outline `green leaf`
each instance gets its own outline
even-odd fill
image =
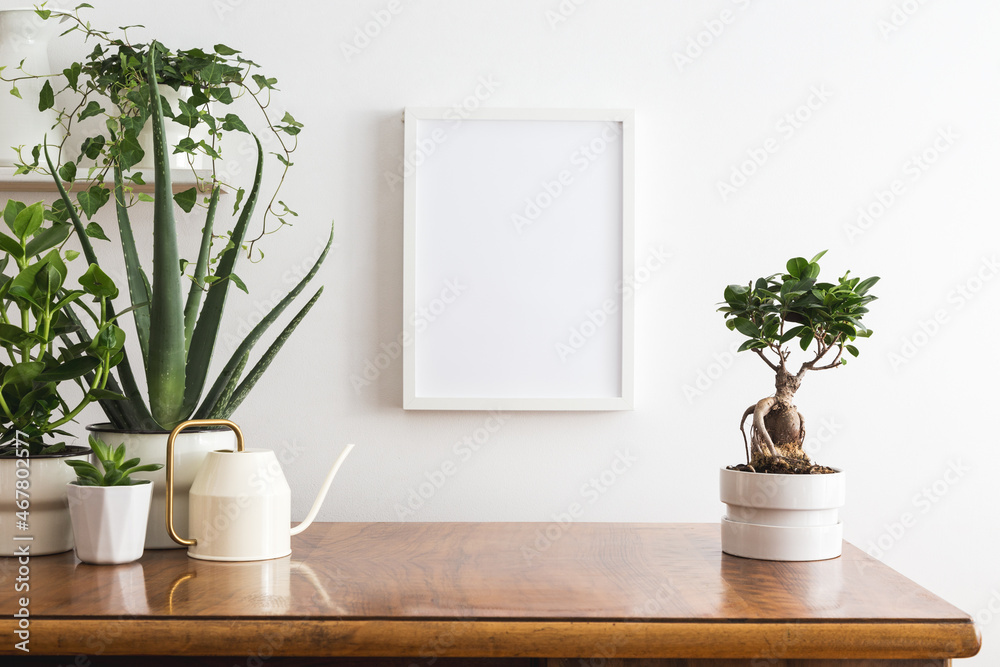
[[[92,160],[96,160],[103,149],[106,141],[104,137],[100,135],[99,135],[85,139],[81,146],[81,152],[88,158]]]
[[[737,352],[740,352],[752,349],[762,349],[767,347],[767,345],[764,341],[758,340],[747,340],[738,348]]]
[[[101,185],[93,185],[88,190],[78,193],[77,198],[83,211],[89,220],[95,213],[109,201],[111,191]]]
[[[105,110],[97,101],[91,100],[82,112],[81,111],[78,117],[79,122],[91,117],[97,116],[104,112]]]
[[[41,226],[44,221],[44,208],[43,204],[39,202],[26,207],[17,214],[11,227],[16,237],[24,241],[33,235]]]
[[[97,222],[90,222],[87,226],[85,231],[88,237],[95,238],[106,241],[110,241],[103,230],[103,229]]]
[[[862,296],[867,294],[867,292],[881,279],[878,277],[873,277],[863,280],[855,287],[854,292]]]
[[[29,387],[34,380],[44,369],[44,363],[37,361],[17,362],[7,369],[0,386],[14,385],[24,387]]]
[[[231,113],[226,115],[223,121],[222,128],[225,131],[230,131],[234,130],[249,134],[249,130],[241,119],[236,115]]]
[[[127,398],[124,394],[99,388],[95,388],[88,391],[88,396],[95,400],[123,400]]]
[[[188,189],[173,195],[173,199],[184,212],[189,213],[193,208],[197,200],[197,190],[194,186]]]
[[[227,277],[234,282],[239,289],[248,294],[249,293],[247,287],[243,281],[234,273]]]
[[[14,223],[18,214],[26,208],[25,204],[21,202],[13,200],[8,200],[3,213],[4,220],[8,227],[13,231],[14,229]]]
[[[230,56],[242,53],[239,51],[231,48],[225,45],[220,43],[215,45],[214,48],[215,52],[223,56]]]
[[[75,180],[77,169],[76,163],[72,161],[67,161],[59,170],[59,176],[64,182],[71,183]]]
[[[118,296],[118,289],[110,277],[96,264],[91,264],[86,272],[80,277],[79,282],[87,293],[99,298],[108,298],[112,299]]]
[[[793,278],[797,279],[803,277],[803,273],[806,269],[809,263],[806,259],[799,257],[789,259],[786,265],[787,273]]]
[[[746,318],[735,318],[734,325],[739,332],[751,338],[757,338],[760,336],[760,332],[759,328]]]
[[[59,382],[76,378],[81,377],[94,370],[101,365],[101,360],[94,357],[85,356],[76,358],[65,362],[54,368],[44,371],[37,376],[36,380],[43,382]]]
[[[16,97],[20,99],[23,99],[20,93],[18,88],[14,85],[13,84],[9,92],[10,92],[11,95]]]
[[[806,351],[812,343],[814,339],[813,333],[811,331],[804,332],[800,337],[800,348],[804,351]]]
[[[78,82],[79,76],[82,71],[82,65],[78,62],[74,62],[71,66],[63,70],[62,72],[70,88],[74,90],[78,90]]]
[[[860,354],[858,350],[855,346],[851,345],[846,345],[845,348],[852,356],[856,357]]]
[[[46,80],[40,90],[38,108],[39,112],[43,112],[54,107],[54,95],[52,87],[49,80]]]
[[[827,250],[824,250],[813,257],[810,261],[810,263],[815,263],[824,256],[827,252]]]
[[[0,233],[0,249],[12,256],[16,258],[21,259],[25,256],[25,252],[20,243],[14,239],[4,234]]]

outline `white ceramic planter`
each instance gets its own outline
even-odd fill
[[[120,564],[135,561],[142,556],[153,484],[147,480],[138,484],[126,486],[79,486],[74,482],[67,483],[67,493],[77,556],[83,562],[93,564]]]
[[[30,545],[30,555],[43,555],[59,553],[71,550],[74,545],[65,485],[76,477],[76,472],[64,462],[71,459],[86,460],[89,450],[81,447],[72,447],[69,455],[56,454],[32,457],[27,459],[0,458],[0,556],[13,556],[20,546]],[[17,512],[24,511],[18,504],[17,485],[18,480],[27,481],[27,489],[21,489],[28,494],[28,530],[21,530],[18,526]],[[30,537],[33,539],[14,541],[15,537]],[[16,462],[28,461],[27,466]]]
[[[230,430],[208,430],[188,429],[181,434],[176,441],[174,491],[175,497],[174,519],[176,529],[183,535],[188,535],[189,492],[194,479],[208,452],[218,450],[231,450],[235,448],[235,436]],[[143,464],[166,463],[166,442],[169,434],[165,432],[130,432],[116,431],[108,424],[99,424],[86,427],[92,434],[106,444],[115,447],[124,442],[126,446],[126,459],[139,457]],[[147,479],[153,482],[152,497],[146,529],[145,548],[150,549],[170,549],[182,547],[171,539],[166,529],[166,472],[164,468],[157,471],[132,474],[132,479]]]
[[[30,160],[30,147],[42,142],[47,133],[49,144],[58,144],[63,137],[61,127],[53,128],[59,117],[54,109],[38,112],[38,98],[43,84],[43,80],[24,80],[17,83],[21,98],[8,94],[9,86],[5,83],[0,98],[0,166],[13,166],[16,158],[16,153],[12,146],[24,146],[29,149],[23,155]],[[48,48],[50,39],[62,31],[57,20],[42,20],[32,8],[0,10],[0,66],[6,66],[5,77],[18,76],[15,70],[23,60],[24,71],[30,74],[43,75],[52,73],[49,61]]]
[[[721,468],[720,473],[720,498],[728,509],[721,522],[722,551],[731,555],[764,560],[795,561],[824,560],[840,556],[842,548],[842,524],[839,518],[839,509],[845,502],[845,474],[841,471],[828,474],[804,475],[752,473]]]

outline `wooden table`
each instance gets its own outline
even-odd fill
[[[187,558],[184,551],[147,551],[139,562],[118,567],[80,564],[71,553],[30,559],[30,593],[15,593],[16,559],[0,559],[0,654],[26,655],[14,649],[18,597],[29,596],[31,656],[63,656],[61,664],[169,664],[169,659],[115,659],[108,656],[237,656],[217,663],[207,659],[182,664],[285,665],[280,656],[339,657],[341,661],[302,661],[306,664],[397,664],[420,667],[484,662],[605,667],[612,664],[658,665],[674,667],[940,667],[978,652],[981,640],[969,616],[847,543],[840,559],[806,563],[779,563],[740,559],[721,554],[717,524],[341,523],[317,524],[293,540],[292,557],[252,563],[214,563]],[[408,660],[358,660],[398,656]]]

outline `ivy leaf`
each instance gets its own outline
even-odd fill
[[[222,129],[226,131],[236,130],[245,133],[249,134],[249,130],[240,118],[234,114],[227,114],[223,120]]]
[[[70,161],[61,166],[59,170],[59,175],[62,181],[66,183],[70,183],[74,181],[77,172],[77,168],[75,162]]]
[[[96,238],[101,240],[110,241],[103,230],[103,229],[97,222],[90,222],[85,229],[86,235],[90,238]]]
[[[259,86],[261,90],[266,89],[276,89],[273,85],[277,83],[277,78],[267,78],[262,75],[258,74],[253,74],[252,78],[257,85]]]
[[[110,190],[100,185],[93,185],[88,190],[80,192],[76,197],[88,219],[92,218],[97,211],[108,202],[110,195]]]
[[[43,85],[39,95],[38,109],[40,112],[48,110],[54,106],[54,94],[50,83],[47,79]]]
[[[99,115],[105,111],[104,109],[97,101],[91,100],[83,111],[79,114],[78,119],[80,121]]]
[[[20,99],[23,99],[17,87],[12,85],[10,92],[11,95],[16,97]]]
[[[240,205],[246,193],[245,188],[239,188],[236,194],[234,206],[233,211],[233,216],[237,215],[239,211]]]
[[[210,89],[211,95],[222,104],[233,104],[233,98],[231,90],[227,87],[218,87]]]
[[[99,135],[85,139],[81,146],[81,151],[88,159],[96,159],[100,154],[105,144],[105,138],[100,135]]]
[[[248,289],[244,282],[234,273],[230,273],[229,277],[237,287],[243,291],[248,294]]]
[[[78,90],[78,82],[79,76],[82,71],[82,65],[78,62],[74,62],[71,66],[63,70],[63,74],[66,79],[69,86],[74,90]]]
[[[223,44],[216,44],[214,47],[215,52],[223,56],[230,56],[242,53],[239,51],[231,48]]]
[[[177,193],[172,197],[177,204],[185,213],[189,213],[193,208],[197,200],[197,191],[195,187],[192,187],[188,189]]]

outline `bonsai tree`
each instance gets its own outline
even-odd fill
[[[63,162],[58,148],[40,144],[17,170],[23,173],[40,171],[51,176],[60,194],[52,213],[54,220],[72,225],[88,263],[102,264],[95,244],[109,242],[95,215],[112,200],[118,227],[138,350],[128,350],[106,384],[109,390],[125,398],[100,402],[113,428],[144,431],[167,430],[188,418],[227,418],[239,406],[323,291],[317,290],[252,366],[248,366],[252,349],[318,272],[332,244],[332,235],[312,268],[242,341],[213,382],[208,374],[230,286],[247,291],[236,270],[240,255],[253,251],[250,230],[261,189],[264,155],[261,143],[237,114],[214,115],[212,105],[227,106],[244,95],[260,110],[266,131],[278,138],[276,156],[286,174],[301,125],[287,112],[278,123],[266,111],[277,80],[255,72],[257,65],[221,43],[211,49],[171,50],[159,42],[131,43],[124,28],[121,37],[96,29],[77,15],[82,5],[69,15],[38,9],[42,19],[71,21],[70,31],[82,32],[97,44],[87,58],[46,79],[39,97],[39,110],[57,108],[69,142],[75,126],[90,117],[102,117],[105,130],[82,138],[80,158]],[[253,137],[258,161],[252,186],[247,190],[222,183],[213,167],[221,157],[221,139],[229,132]],[[210,194],[202,198],[194,188],[174,194],[169,154],[206,154],[213,163],[212,178],[201,187]],[[181,257],[174,207],[190,212],[200,202],[206,208],[201,240],[190,261]],[[153,195],[134,191],[146,183],[144,175],[133,168],[144,155],[137,136],[148,121],[152,129],[154,150]],[[223,186],[235,195],[234,216],[238,216],[230,231],[217,234],[215,221]],[[139,201],[153,202],[152,234],[138,235],[130,220],[129,209]],[[188,128],[207,127],[210,141],[195,141],[190,134],[170,146],[164,129],[168,120]],[[266,222],[270,214],[286,225],[284,218],[295,214],[273,195],[256,238],[272,231]],[[190,95],[171,110],[157,85],[189,89]],[[144,269],[137,249],[142,241],[152,244],[152,271]],[[145,370],[145,396],[135,374]],[[14,82],[30,74],[21,72],[5,79]],[[90,342],[85,332],[76,332],[81,344]],[[109,317],[115,317],[114,306],[108,303]]]
[[[93,401],[122,398],[107,388],[112,368],[122,360],[125,336],[109,313],[108,304],[118,293],[117,287],[99,267],[92,263],[79,279],[80,290],[67,287],[67,263],[79,255],[73,250],[60,251],[70,234],[69,225],[47,221],[43,203],[27,204],[10,200],[2,213],[10,234],[0,232],[0,272],[0,345],[5,353],[0,361],[0,455],[12,455],[18,441],[33,455],[63,452],[66,443],[52,440],[59,435],[71,435],[61,429]],[[92,322],[93,337],[86,333],[82,322],[72,313],[74,306]],[[83,332],[87,342],[73,343],[69,335]],[[85,297],[92,297],[95,307],[88,306]],[[66,390],[75,383],[80,391]],[[71,402],[70,393],[80,394]]]
[[[832,469],[814,466],[802,448],[805,432],[805,420],[792,401],[808,372],[834,369],[848,363],[844,353],[856,357],[859,351],[853,344],[857,338],[867,338],[873,333],[861,321],[868,311],[867,304],[876,299],[869,291],[879,278],[852,278],[849,271],[835,283],[819,282],[820,267],[818,263],[825,251],[808,260],[798,256],[787,261],[785,273],[759,278],[745,285],[729,285],[724,292],[725,305],[718,309],[725,317],[727,327],[748,338],[737,351],[751,350],[775,373],[775,394],[758,401],[746,409],[740,421],[748,462],[740,468],[750,471],[795,473],[828,472]],[[789,365],[793,345],[809,355],[794,371]],[[747,417],[752,415],[751,436],[748,444],[744,427]]]

